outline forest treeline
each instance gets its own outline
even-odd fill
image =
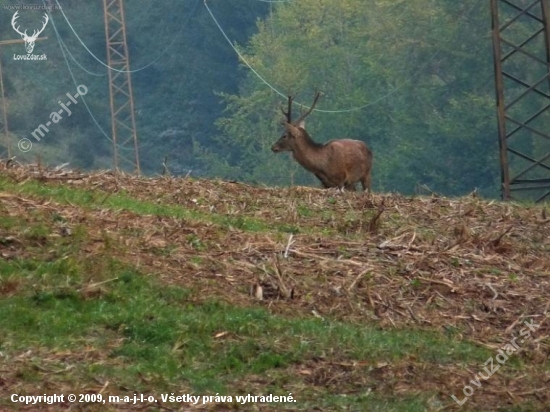
[[[269,148],[282,132],[280,108],[289,94],[307,108],[317,90],[323,95],[308,121],[308,131],[319,142],[347,136],[364,141],[374,152],[373,185],[374,191],[396,191],[409,194],[421,189],[457,196],[478,189],[483,195],[496,197],[499,193],[499,172],[492,48],[488,4],[474,0],[452,1],[430,0],[311,0],[272,2],[249,0],[211,0],[207,3],[232,44],[228,43],[201,0],[165,1],[125,1],[125,11],[135,104],[142,170],[147,174],[160,173],[166,155],[170,173],[231,179],[271,185],[307,184],[318,185],[316,179],[301,169],[287,154],[273,154]],[[58,9],[51,12],[52,21],[42,34],[49,38],[36,44],[34,53],[46,53],[47,61],[13,61],[13,53],[23,53],[23,45],[3,46],[1,54],[11,136],[18,159],[33,160],[38,156],[49,164],[70,162],[72,167],[91,169],[112,167],[107,70],[91,54],[104,62],[106,58],[102,2],[60,1],[69,24]],[[18,152],[16,143],[45,121],[67,92],[75,93],[78,84],[87,86],[86,107],[80,103],[26,154]],[[11,26],[12,10],[1,7],[1,39],[18,38]],[[21,24],[39,24],[43,11],[21,11]],[[53,24],[58,30],[72,73],[67,67]],[[527,150],[536,151],[537,146],[527,144]],[[245,59],[239,59],[233,45]],[[73,29],[90,51],[84,48]]]

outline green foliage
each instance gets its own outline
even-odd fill
[[[344,0],[338,2],[306,0],[279,5],[267,19],[258,23],[258,33],[252,37],[246,49],[246,56],[251,65],[270,82],[286,94],[297,95],[297,100],[307,106],[311,101],[315,88],[325,93],[317,108],[323,110],[344,110],[339,113],[318,112],[311,115],[309,129],[318,142],[340,137],[360,138],[373,148],[375,154],[373,180],[377,190],[396,190],[411,194],[420,183],[445,194],[461,194],[479,187],[486,195],[495,195],[497,173],[494,110],[494,92],[491,86],[492,64],[487,11],[485,5],[470,1],[451,6],[432,0],[419,0],[411,2]],[[282,101],[251,73],[242,84],[239,96],[226,96],[227,116],[218,121],[225,144],[219,154],[229,168],[234,168],[238,178],[253,180],[262,175],[264,183],[281,184],[288,182],[296,164],[284,156],[271,154],[268,149],[281,132],[278,107]],[[300,171],[298,182],[305,182],[304,173]],[[346,111],[357,106],[364,109]]]
[[[435,0],[394,1],[390,0],[307,0],[273,3],[234,0],[211,2],[210,6],[225,31],[255,70],[284,95],[293,94],[302,107],[310,105],[315,89],[324,92],[317,111],[308,118],[308,130],[318,142],[349,136],[366,142],[374,151],[373,189],[413,193],[420,184],[447,195],[460,195],[478,188],[483,195],[496,196],[499,177],[489,6],[479,1],[444,2]],[[272,154],[270,147],[282,133],[280,106],[286,101],[255,76],[238,58],[224,39],[200,0],[187,0],[175,3],[166,1],[154,3],[125,2],[125,11],[135,105],[142,169],[146,173],[160,173],[162,160],[168,155],[168,170],[175,175],[191,173],[266,184],[320,186],[316,178],[302,169],[288,154]],[[53,28],[54,22],[69,51],[91,74],[83,71],[69,58],[76,83],[88,86],[86,101],[101,128],[111,136],[107,71],[82,46],[60,12],[55,10],[45,32],[49,39],[36,44],[36,53],[48,54],[46,62],[14,62],[9,55],[23,52],[22,44],[7,45],[3,68],[10,131],[16,156],[23,161],[34,161],[38,154],[45,163],[70,163],[72,167],[91,169],[112,167],[112,144],[99,130],[81,101],[37,143],[30,133],[49,118],[67,92],[75,93],[75,85],[67,68]],[[84,43],[102,61],[105,51],[102,4],[59,0],[69,20]],[[535,141],[529,136],[515,136],[509,144],[537,158],[537,153],[546,153],[550,143]],[[517,65],[518,76],[535,81],[541,77],[540,68]],[[512,115],[522,119],[541,108],[536,98]],[[28,27],[41,19],[41,10],[21,12],[21,23]],[[15,39],[8,10],[0,27],[1,38]],[[30,138],[34,146],[29,153],[20,153],[15,146],[20,138]],[[529,27],[512,30],[511,37],[525,35]],[[520,159],[510,165],[517,171],[526,165]],[[0,5],[12,4],[7,0],[0,0]],[[301,106],[295,104],[295,117]]]
[[[212,145],[216,129],[214,123],[224,109],[216,92],[235,93],[241,73],[237,70],[237,57],[227,45],[205,9],[202,0],[187,0],[176,2],[163,0],[156,2],[124,2],[127,38],[131,65],[136,118],[142,166],[145,173],[158,173],[162,170],[161,161],[169,154],[168,166],[171,173],[201,172],[193,150],[194,141],[199,141],[207,147]],[[46,164],[70,162],[70,166],[88,169],[112,167],[112,144],[99,130],[81,101],[71,107],[71,117],[65,115],[38,143],[30,134],[40,124],[45,124],[51,112],[60,109],[58,101],[67,101],[66,92],[76,93],[75,86],[66,65],[53,27],[54,23],[70,53],[90,74],[84,71],[68,56],[76,84],[84,84],[88,89],[85,99],[99,125],[107,135],[111,137],[111,122],[107,70],[84,49],[59,10],[54,10],[43,34],[48,40],[36,42],[34,54],[47,54],[47,60],[36,62],[13,61],[12,54],[24,54],[23,44],[3,45],[4,83],[8,106],[8,119],[14,152],[22,161],[35,161],[38,154]],[[106,60],[103,2],[93,3],[58,0],[71,25],[87,47],[101,62]],[[245,42],[255,28],[256,19],[266,14],[267,3],[235,0],[230,3],[217,1],[210,5],[233,40]],[[1,39],[19,39],[10,24],[14,11],[2,7],[18,2],[0,0],[2,12]],[[22,10],[19,14],[21,27],[33,27],[42,20],[43,10]],[[34,145],[28,153],[19,152],[16,144],[20,138],[29,138]],[[4,157],[3,140],[0,144],[0,157]]]

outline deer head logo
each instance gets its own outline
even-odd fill
[[[23,32],[19,31],[19,26],[16,27],[16,21],[18,17],[18,11],[16,11],[12,18],[12,21],[11,21],[13,29],[19,34],[20,34],[25,43],[25,47],[28,54],[32,53],[35,45],[35,41],[42,32],[46,26],[49,20],[48,16],[45,12],[44,17],[44,22],[42,28],[39,30],[34,30],[32,35],[30,36],[27,35],[27,29]]]

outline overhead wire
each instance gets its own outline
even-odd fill
[[[186,19],[182,24],[177,34],[173,36],[172,40],[157,57],[147,64],[137,69],[129,70],[122,70],[111,67],[100,59],[88,48],[84,42],[80,37],[68,19],[60,5],[58,1],[59,0],[55,0],[57,5],[63,16],[68,25],[75,36],[87,52],[98,62],[102,65],[110,70],[121,73],[133,73],[141,71],[149,67],[155,63],[163,56],[167,53],[167,52],[173,45],[179,37],[185,27],[197,8],[199,1],[200,0],[196,0],[194,5],[192,9],[188,15]]]
[[[439,50],[430,56],[426,63],[422,65],[408,78],[388,93],[366,104],[348,109],[333,110],[319,109],[314,109],[314,111],[325,113],[347,113],[361,110],[377,103],[385,99],[398,91],[411,81],[427,67],[440,52]],[[258,71],[256,71],[244,56],[235,46],[232,42],[208,5],[207,0],[204,0],[204,5],[212,19],[223,36],[238,56],[253,73],[267,86],[274,92],[284,98],[288,97],[267,81]],[[157,58],[146,65],[138,69],[126,71],[112,68],[105,64],[93,54],[78,35],[60,6],[57,0],[56,3],[61,11],[67,23],[83,47],[87,50],[90,55],[104,66],[113,71],[128,73],[137,72],[143,70],[153,64],[160,59],[173,44],[179,35],[179,33],[175,36],[172,41]],[[77,65],[89,74],[94,75],[98,75],[88,71],[76,61],[61,38],[52,18],[52,23],[62,52],[67,66],[74,84],[77,86],[75,78],[66,55],[65,50]],[[101,127],[85,101],[84,97],[82,97],[84,103],[90,116],[103,135],[112,143],[112,140]],[[198,5],[198,0],[197,0],[193,8],[182,27],[185,26]],[[269,3],[282,2],[288,2],[285,0],[273,1],[261,0],[256,0]],[[301,107],[309,108],[307,105],[297,102]]]
[[[252,72],[267,86],[278,95],[284,98],[288,97],[281,92],[267,81],[261,74],[257,72],[239,50],[233,44],[207,4],[207,0],[204,0],[205,7],[216,25],[224,37],[239,57]],[[428,65],[439,52],[437,50],[420,69],[416,73],[393,90],[377,99],[366,104],[348,109],[333,110],[319,109],[314,108],[313,110],[318,112],[335,114],[342,113],[347,113],[361,110],[372,105],[373,105],[395,93],[408,83]],[[294,103],[306,108],[310,108],[307,105],[297,102]]]
[[[376,104],[394,94],[408,84],[424,70],[437,56],[442,50],[438,50],[432,54],[424,64],[419,67],[412,75],[388,93],[366,104],[347,109],[331,110],[313,108],[313,111],[324,113],[337,114],[359,111]],[[206,9],[219,30],[231,47],[243,62],[258,78],[262,82],[273,91],[280,96],[284,98],[288,97],[271,84],[256,70],[252,66],[249,62],[235,46],[228,36],[208,5],[207,0],[203,0]],[[309,109],[311,107],[298,102],[294,102],[298,105]],[[475,2],[468,14],[470,14],[476,5]]]
[[[64,41],[59,37],[58,39],[65,50],[69,56],[79,68],[88,74],[93,76],[100,77],[105,76],[108,74],[107,72],[103,73],[95,73],[89,70],[79,63],[72,53],[70,51]]]
[[[97,76],[101,76],[101,74],[97,74],[90,71],[83,67],[70,52],[68,48],[62,39],[58,31],[51,13],[47,12],[51,21],[66,64],[75,87],[77,87],[77,82],[66,55],[67,53],[71,58],[82,70],[91,75]],[[112,139],[103,129],[99,123],[86,102],[84,96],[81,96],[83,102],[88,112],[94,123],[101,133],[109,142],[114,143]],[[175,41],[179,35],[179,32],[174,38],[169,46],[154,60],[145,66],[138,70],[128,71],[124,71],[111,68],[104,64],[106,67],[115,71],[128,73],[142,70],[148,67],[159,59],[171,46]],[[196,1],[187,19],[180,29],[180,33],[185,25],[197,8],[198,0]],[[98,60],[88,48],[83,44],[86,49],[92,56]],[[117,143],[118,149],[126,150],[126,148]],[[72,30],[72,27],[63,12],[65,19],[71,28]],[[78,39],[83,43],[76,33],[73,28],[73,32]],[[55,0],[60,10],[63,11],[57,0]],[[43,0],[44,7],[46,8],[45,0]]]
[[[239,57],[256,76],[264,83],[276,93],[283,97],[287,98],[284,94],[279,91],[266,80],[252,67],[248,61],[242,54],[233,44],[215,17],[210,9],[207,4],[207,0],[204,0],[204,3],[207,10],[224,37],[228,42]]]
[[[58,31],[54,20],[49,10],[48,9],[48,14],[55,32],[61,50],[66,64],[75,87],[76,89],[78,86],[74,74],[71,68],[64,49],[61,43],[61,38]],[[86,102],[85,96],[80,96],[89,114],[96,126],[100,131],[106,139],[112,143],[114,143],[112,139],[108,136],[100,125]],[[125,148],[117,144],[117,147],[123,149]],[[45,0],[42,0],[45,8],[46,6]]]

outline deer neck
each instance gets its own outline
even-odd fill
[[[302,135],[296,139],[296,145],[293,151],[293,156],[298,163],[311,172],[317,172],[322,166],[322,157],[321,153],[324,145],[316,142],[312,139],[306,131],[302,129],[303,131]]]

